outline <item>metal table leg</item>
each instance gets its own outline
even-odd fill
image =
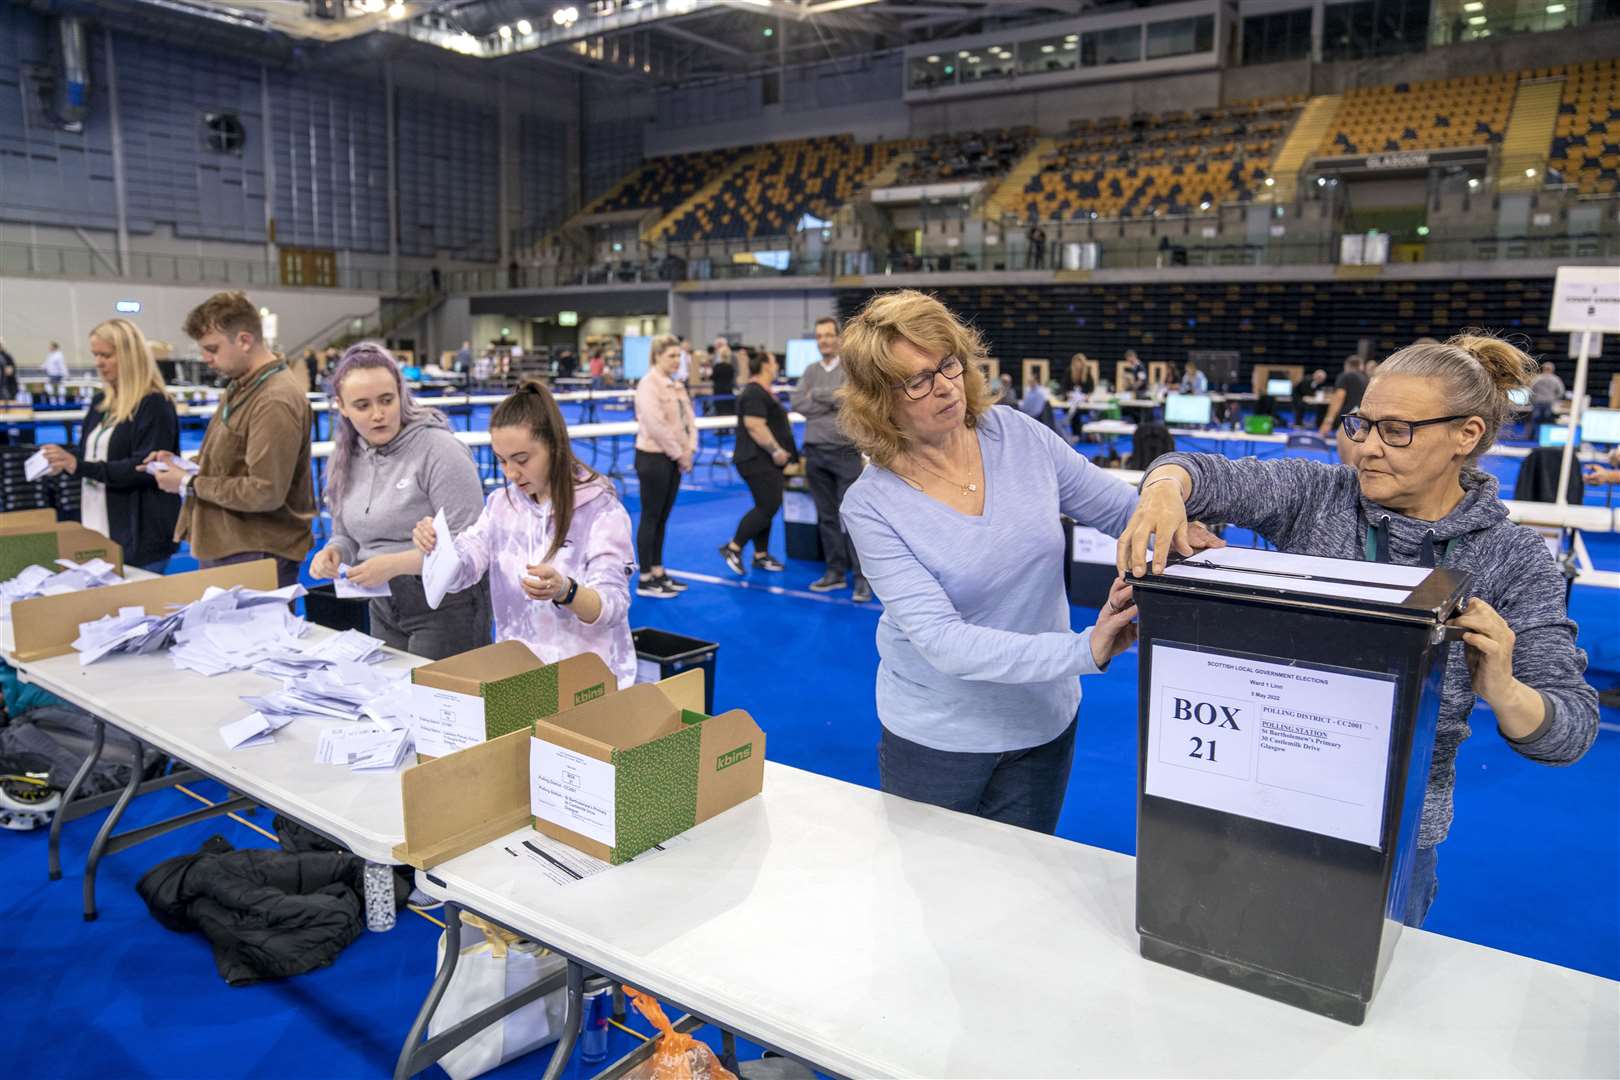
[[[85,921],[93,921],[97,916],[94,885],[97,869],[117,822],[140,786],[142,767],[144,760],[144,745],[137,739],[132,739],[134,752],[132,757],[130,777],[121,795],[104,821],[93,842],[87,860],[83,888]]]
[[[68,815],[66,811],[71,805],[84,781],[98,762],[105,744],[105,723],[97,717],[94,722],[94,734],[89,754],[76,772],[63,794],[59,811],[53,816],[48,843],[48,878],[53,881],[61,879],[60,854],[60,839],[62,827]]]
[[[541,1080],[558,1080],[571,1058],[579,1035],[583,1013],[583,996],[584,968],[571,958],[567,965],[566,977],[567,993],[561,1036],[553,1051],[552,1057]]]

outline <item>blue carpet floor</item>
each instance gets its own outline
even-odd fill
[[[86,924],[79,914],[83,859],[100,817],[66,827],[63,881],[46,881],[44,833],[0,833],[0,876],[11,884],[1,908],[0,964],[25,978],[5,1017],[14,1056],[53,1077],[249,1077],[373,1077],[387,1075],[433,973],[438,926],[408,911],[392,933],[364,935],[327,970],[279,983],[232,989],[220,981],[203,938],[166,932],[150,917],[133,889],[139,876],[163,858],[193,851],[216,832],[242,848],[271,843],[248,827],[225,819],[199,824],[106,859],[99,878],[101,920]],[[1620,974],[1620,713],[1606,709],[1597,746],[1575,767],[1549,769],[1514,755],[1482,709],[1459,759],[1456,825],[1441,852],[1441,888],[1427,927],[1436,932],[1615,978]],[[733,473],[700,469],[682,493],[670,528],[666,563],[693,583],[680,600],[635,603],[632,625],[653,626],[718,642],[717,702],[749,710],[768,729],[772,759],[857,783],[875,786],[877,725],[872,704],[877,608],[804,591],[821,566],[790,561],[784,573],[732,580],[714,551],[749,503]],[[1136,654],[1119,657],[1107,675],[1086,680],[1076,760],[1059,832],[1076,841],[1130,853],[1134,845]],[[1620,685],[1620,609],[1612,594],[1577,586],[1572,604],[1597,686]],[[168,791],[136,801],[125,821],[139,824],[197,805],[184,794]],[[502,1078],[537,1075],[545,1063],[545,1051],[491,1074]],[[1620,541],[1591,537],[1599,565],[1620,568]],[[614,1057],[633,1046],[634,1036],[615,1032]],[[1076,607],[1073,626],[1089,625],[1096,612]],[[638,510],[633,475],[626,496],[632,515]],[[204,783],[195,793],[216,800],[221,789]],[[247,819],[268,830],[270,814],[261,811]],[[780,527],[772,548],[784,555]],[[586,1075],[576,1061],[568,1075]]]

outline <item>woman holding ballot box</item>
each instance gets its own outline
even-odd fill
[[[1063,573],[1066,554],[1060,514],[1118,536],[1135,508],[1135,492],[1090,464],[1055,433],[1014,408],[996,408],[978,367],[985,351],[980,337],[931,296],[908,290],[878,295],[845,327],[841,355],[847,374],[839,423],[870,461],[842,502],[841,517],[884,612],[878,624],[877,712],[882,728],[878,760],[883,791],[1045,832],[1055,831],[1072,763],[1081,675],[1097,674],[1134,641],[1135,606],[1119,584],[1093,628],[1072,633]]]
[[[497,640],[522,640],[542,661],[553,662],[586,652],[597,654],[616,675],[620,689],[636,682],[636,655],[629,626],[630,582],[636,570],[629,517],[608,480],[576,461],[559,407],[547,387],[530,380],[495,407],[490,420],[491,445],[508,483],[490,495],[475,523],[453,536],[453,548],[439,556],[455,560],[447,577],[450,589],[463,588],[489,574]],[[414,530],[415,545],[429,560],[424,572],[432,579],[441,534],[432,518],[423,517]]]
[[[1171,550],[1190,555],[1184,532],[1189,514],[1252,528],[1283,552],[1456,569],[1471,574],[1473,594],[1452,625],[1465,634],[1446,659],[1441,707],[1405,922],[1421,926],[1437,889],[1437,850],[1452,822],[1457,748],[1470,734],[1469,718],[1479,698],[1492,708],[1498,731],[1518,754],[1548,764],[1572,764],[1593,744],[1598,724],[1597,694],[1582,678],[1587,663],[1565,609],[1565,580],[1536,532],[1510,523],[1495,480],[1476,465],[1516,407],[1508,394],[1529,384],[1536,370],[1530,358],[1505,340],[1467,333],[1444,343],[1409,345],[1380,365],[1358,408],[1339,421],[1351,451],[1342,465],[1295,458],[1234,461],[1218,455],[1173,453],[1161,458],[1142,481],[1140,502],[1119,543],[1119,567],[1140,576],[1150,569],[1146,546],[1154,544],[1151,570],[1161,571]]]
[[[331,377],[330,387],[337,418],[324,498],[332,514],[332,538],[310,563],[311,578],[343,578],[343,591],[370,595],[371,632],[390,646],[429,659],[441,659],[490,643],[491,610],[488,583],[480,579],[444,599],[436,611],[428,606],[421,576],[422,556],[411,540],[416,521],[441,509],[453,528],[467,528],[477,519],[483,504],[482,483],[470,450],[455,437],[442,413],[416,403],[390,352],[377,343],[363,342],[347,348]]]
[[[178,415],[141,330],[127,319],[115,318],[95,326],[89,337],[90,352],[103,385],[92,400],[80,429],[81,437],[75,453],[53,444],[41,448],[53,475],[65,472],[81,480],[81,522],[88,528],[119,543],[125,563],[161,574],[177,547],[173,537],[181,506],[180,496],[163,491],[152,474],[141,467],[149,455],[158,451],[179,452]]]

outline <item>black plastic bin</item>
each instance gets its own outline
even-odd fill
[[[667,678],[693,668],[700,668],[704,671],[705,685],[705,714],[714,715],[715,672],[718,644],[666,631],[650,628],[632,629],[632,636],[638,659],[638,670],[643,665],[658,664],[659,679]]]
[[[351,629],[370,634],[369,599],[359,598],[338,598],[333,585],[323,585],[309,589],[304,599],[306,617],[310,622],[339,631]]]

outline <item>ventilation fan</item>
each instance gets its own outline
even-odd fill
[[[214,152],[228,154],[240,154],[245,143],[245,130],[238,116],[229,113],[205,114],[204,121],[204,140],[207,147]]]

